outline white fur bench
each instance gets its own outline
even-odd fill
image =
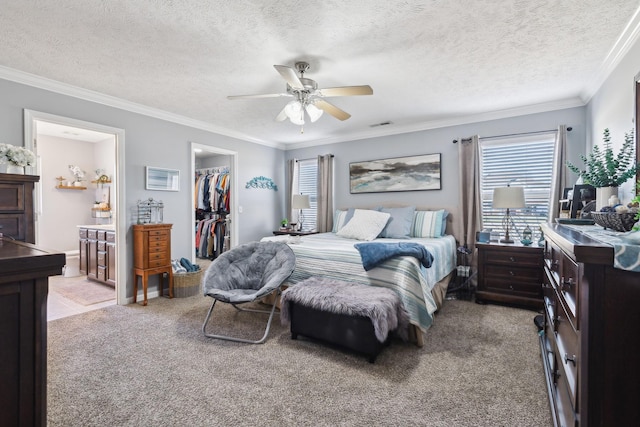
[[[348,282],[327,278],[312,277],[284,290],[281,299],[281,319],[283,324],[290,323],[292,339],[296,339],[298,334],[328,342],[367,355],[372,364],[388,340],[389,332],[396,331],[405,340],[408,327],[408,316],[398,296],[390,289]]]

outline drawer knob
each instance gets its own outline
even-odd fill
[[[574,355],[573,354],[570,358],[569,355],[566,353],[565,352],[563,359],[564,359],[564,363],[566,364],[569,362],[571,362],[575,368],[576,365],[576,356]]]
[[[515,273],[513,271],[509,271],[510,276],[515,276]]]
[[[569,278],[568,280],[565,280],[563,276],[560,285],[560,289],[561,291],[565,291],[565,290],[569,291],[573,288],[574,284],[574,282],[573,278]]]

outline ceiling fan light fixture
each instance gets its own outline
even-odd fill
[[[305,109],[310,118],[311,122],[315,122],[322,116],[323,112],[324,111],[320,109],[313,104],[311,103],[306,105]]]
[[[304,125],[304,110],[301,103],[297,100],[293,100],[288,103],[285,107],[284,111],[286,115],[290,120],[293,123],[297,125]]]

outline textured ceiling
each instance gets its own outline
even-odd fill
[[[277,1],[143,0],[18,0],[1,2],[0,17],[0,66],[39,76],[199,121],[225,134],[265,143],[301,146],[315,142],[333,142],[418,129],[488,113],[540,104],[573,106],[585,103],[612,51],[630,21],[633,25],[639,4],[637,0],[463,0],[401,1],[375,0],[336,1],[282,0]],[[326,114],[317,122],[306,124],[302,135],[299,126],[273,120],[288,99],[227,100],[226,95],[235,95],[285,92],[285,82],[272,66],[278,64],[291,66],[299,59],[312,64],[306,75],[323,87],[370,84],[375,93],[371,96],[330,98],[332,103],[353,115],[343,123]],[[375,127],[370,125],[391,121],[392,125]]]

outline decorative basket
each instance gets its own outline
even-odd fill
[[[178,273],[173,274],[173,295],[177,298],[194,296],[200,293],[202,288],[201,285],[203,273],[203,269],[202,268],[194,272]]]
[[[591,212],[592,219],[600,226],[621,232],[626,232],[632,229],[636,221],[634,218],[636,214],[634,213],[625,213],[603,212]]]

